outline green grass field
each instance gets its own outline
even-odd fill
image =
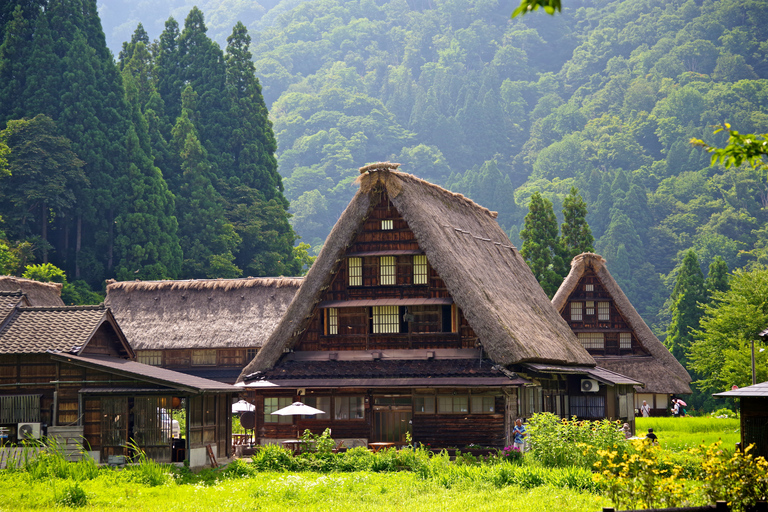
[[[644,436],[649,428],[653,428],[662,446],[670,451],[680,451],[697,447],[702,444],[709,445],[721,439],[725,448],[732,449],[740,439],[740,428],[739,419],[735,418],[730,419],[726,418],[696,417],[687,416],[680,418],[668,417],[636,418],[636,431],[638,436]]]
[[[340,473],[254,471],[249,463],[245,472],[204,470],[200,475],[177,473],[172,477],[163,466],[148,464],[143,467],[119,470],[82,465],[75,467],[55,462],[25,471],[0,471],[0,512],[63,510],[71,509],[79,495],[86,504],[81,510],[98,511],[265,511],[405,511],[444,512],[472,510],[482,511],[531,510],[538,512],[596,512],[612,503],[594,484],[588,470],[572,467],[548,469],[536,466],[527,456],[520,465],[503,462],[473,465],[449,463],[447,457],[432,457],[423,468],[415,471],[381,472],[363,471]],[[637,422],[639,432],[651,427],[658,433],[664,450],[682,458],[685,448],[722,439],[726,447],[738,441],[738,420],[707,418],[640,418]],[[56,477],[68,473],[72,478]]]

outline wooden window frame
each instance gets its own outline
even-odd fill
[[[434,395],[417,395],[413,397],[413,410],[414,414],[436,414],[436,401]]]
[[[326,320],[325,325],[325,335],[338,335],[338,324],[339,314],[338,308],[326,308],[325,313]]]
[[[429,280],[429,273],[426,255],[413,255],[412,262],[412,283],[415,285],[427,285]]]
[[[353,395],[348,396],[338,396],[334,397],[333,418],[334,420],[343,421],[364,420],[365,416],[365,396]],[[347,417],[343,416],[344,404],[346,403],[346,409]],[[352,400],[356,401],[354,408],[352,406]],[[351,417],[354,410],[355,417]]]
[[[583,347],[588,350],[590,349],[597,350],[605,350],[605,337],[604,333],[600,332],[579,332],[577,336]]]
[[[140,350],[136,352],[137,358],[137,362],[148,365],[153,366],[163,366],[163,350]]]
[[[394,221],[391,219],[382,219],[381,222],[380,227],[381,225],[381,230],[393,230],[394,228]]]
[[[363,259],[360,257],[348,257],[348,286],[353,287],[358,287],[363,285]]]
[[[191,366],[216,366],[217,362],[217,355],[215,349],[192,349],[190,356],[190,362]]]
[[[483,395],[472,395],[470,398],[470,414],[495,414],[495,396]]]
[[[584,314],[584,316],[594,316],[596,313],[595,301],[591,300],[587,300],[589,301],[585,301]]]
[[[437,395],[436,400],[437,404],[436,405],[437,414],[469,414],[470,410],[470,404],[469,395]],[[444,409],[444,406],[449,400],[451,404],[450,410]]]
[[[619,350],[632,350],[632,333],[626,332],[620,332],[619,335]]]
[[[583,309],[584,304],[581,302],[570,302],[570,321],[581,322],[583,321],[583,313],[584,307]]]
[[[597,301],[597,315],[598,321],[610,321],[610,303],[606,301]]]
[[[264,413],[264,423],[277,424],[288,424],[293,423],[293,417],[291,416],[272,415],[273,412],[287,406],[291,405],[292,401],[292,397],[284,397],[265,397],[263,409]]]
[[[397,258],[394,256],[379,256],[379,286],[393,286],[397,284]]]
[[[372,326],[372,334],[397,334],[401,332],[400,306],[372,306],[371,310]]]

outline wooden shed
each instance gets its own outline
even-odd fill
[[[68,437],[80,437],[83,445],[97,461],[108,462],[111,457],[129,454],[128,442],[133,441],[155,460],[165,462],[188,460],[193,467],[207,464],[207,445],[219,457],[229,456],[231,451],[231,403],[237,389],[229,385],[135,362],[133,351],[108,308],[104,306],[73,306],[33,307],[22,292],[0,292],[0,426],[7,442],[16,443],[25,437],[42,438],[66,429]],[[174,438],[173,420],[184,410],[187,427]]]
[[[361,168],[360,188],[332,231],[283,318],[255,359],[242,371],[239,384],[252,391],[256,404],[256,430],[265,443],[293,437],[305,428],[317,432],[330,427],[335,438],[347,439],[346,445],[370,442],[403,443],[408,432],[414,441],[437,446],[487,445],[499,447],[509,443],[514,419],[543,410],[570,417],[576,404],[589,401],[593,406],[582,411],[602,417],[611,409],[608,388],[631,396],[635,380],[600,370],[552,305],[517,250],[513,247],[491,212],[460,195],[396,170],[396,165],[384,163]],[[303,418],[280,417],[271,412],[299,399],[324,411],[322,415]],[[581,381],[595,381],[595,387],[584,393]]]
[[[738,398],[740,402],[739,412],[740,411],[741,444],[744,449],[751,444],[755,445],[750,453],[756,456],[762,456],[768,459],[768,381],[749,386],[715,394],[712,396]]]
[[[279,322],[301,283],[303,278],[273,278],[207,279],[200,280],[108,282],[106,301],[134,349],[139,362],[227,383],[234,384],[242,368],[253,358]]]

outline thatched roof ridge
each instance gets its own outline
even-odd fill
[[[645,383],[644,392],[687,394],[691,393],[690,385],[691,377],[685,369],[654,334],[636,310],[608,270],[606,260],[599,255],[592,253],[583,253],[573,258],[570,272],[553,298],[552,303],[558,311],[562,312],[583,275],[590,269],[594,271],[642,345],[651,354],[651,358],[596,358],[599,365],[634,378]]]
[[[281,277],[274,278],[213,279],[209,280],[108,282],[106,302],[135,350],[226,348],[259,348],[272,332],[304,278]]]
[[[29,302],[32,306],[65,306],[61,298],[61,290],[63,285],[60,283],[46,283],[28,279],[12,276],[0,276],[0,291],[15,292],[20,290],[26,295]]]
[[[244,370],[240,377],[271,368],[285,350],[291,348],[310,321],[314,306],[319,302],[322,292],[330,283],[349,245],[360,230],[374,203],[373,197],[383,188],[412,231],[430,263],[442,278],[456,303],[462,310],[477,334],[487,354],[495,363],[503,365],[531,361],[594,366],[595,362],[578,341],[564,320],[554,309],[525,262],[495,220],[494,213],[461,196],[408,174],[386,170],[365,172],[359,179],[360,188],[332,230],[304,283],[280,324],[254,360]]]

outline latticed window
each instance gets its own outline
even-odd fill
[[[579,302],[571,302],[570,306],[571,310],[571,321],[583,321],[583,303]]]
[[[605,344],[604,337],[603,333],[578,333],[578,337],[580,341],[584,348],[589,349],[603,349]]]
[[[413,285],[419,285],[428,284],[428,270],[427,259],[425,255],[413,255]]]
[[[598,302],[598,321],[606,321],[610,320],[610,306],[609,302]]]
[[[594,284],[585,284],[585,286],[584,288],[586,292],[593,292],[594,290]]]
[[[362,286],[362,258],[358,257],[350,257],[348,260],[348,270],[349,286]]]
[[[338,308],[327,308],[327,334],[332,335],[338,334]]]
[[[623,332],[619,336],[619,343],[620,349],[631,349],[632,343],[632,337],[631,333]]]
[[[249,348],[247,349],[246,350],[246,360],[249,361],[253,360],[256,356],[258,351],[258,349],[254,348]]]
[[[145,350],[143,351],[137,351],[137,361],[144,364],[156,366],[162,366],[162,351],[158,350]]]
[[[392,230],[393,228],[393,220],[389,219],[387,220],[382,220],[381,223],[381,229],[384,230]]]
[[[585,304],[585,315],[591,316],[590,315],[595,315],[595,308],[594,301],[586,301]]]
[[[380,259],[380,285],[396,285],[396,258],[393,256],[382,256]]]
[[[373,333],[378,334],[399,333],[400,329],[399,306],[373,306],[372,310],[373,316]]]
[[[414,408],[414,412],[418,414],[435,414],[435,396],[414,396],[413,400]]]
[[[191,364],[195,366],[199,366],[216,365],[216,350],[192,350],[191,357]]]

